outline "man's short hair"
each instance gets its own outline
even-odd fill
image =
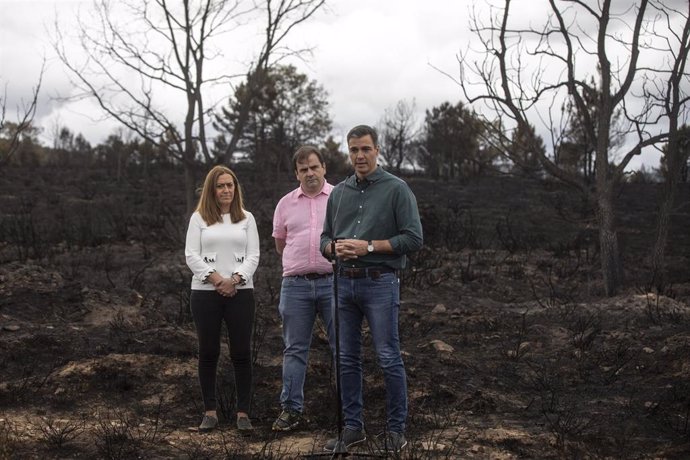
[[[322,154],[316,146],[310,145],[303,145],[297,149],[292,158],[293,166],[294,170],[297,171],[297,163],[304,162],[308,161],[309,156],[315,154],[322,166],[325,166],[325,162]]]
[[[378,147],[378,135],[375,129],[367,125],[358,125],[351,129],[348,133],[346,139],[349,143],[350,138],[360,138],[369,135],[374,143],[374,147]]]

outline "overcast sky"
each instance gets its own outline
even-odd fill
[[[468,26],[470,0],[332,0],[314,18],[294,31],[289,42],[294,46],[313,46],[315,51],[308,62],[299,64],[301,70],[320,83],[328,91],[335,136],[341,136],[351,127],[359,123],[376,124],[386,110],[402,99],[411,101],[414,97],[421,122],[424,111],[447,101],[455,103],[461,100],[460,87],[433,67],[457,74],[456,54],[473,39]],[[77,103],[58,102],[56,97],[69,95],[73,88],[61,64],[54,56],[48,32],[57,10],[62,21],[69,21],[78,7],[85,8],[91,3],[86,0],[0,0],[0,82],[7,88],[9,119],[15,118],[14,107],[29,97],[38,77],[43,56],[47,65],[36,122],[48,132],[57,122],[83,134],[93,144],[102,142],[117,126],[112,121],[102,120],[101,113],[90,100]],[[531,6],[526,19],[539,14],[538,0],[514,2]],[[658,154],[645,154],[645,163],[656,164]],[[53,142],[46,135],[43,142]]]
[[[314,47],[313,55],[300,65],[301,70],[320,82],[329,93],[335,133],[340,133],[359,123],[376,123],[386,109],[401,99],[416,99],[416,105],[421,112],[444,101],[459,102],[459,87],[429,64],[453,68],[456,53],[467,35],[466,19],[468,3],[463,1],[429,0],[422,2],[414,0],[340,0],[331,2],[311,22],[301,25],[290,38],[293,45]],[[36,1],[28,0],[14,1],[0,0],[3,13],[0,17],[0,78],[8,87],[8,100],[14,104],[20,94],[27,99],[38,76],[43,56],[48,60],[37,121],[38,125],[59,113],[60,121],[74,131],[81,132],[93,143],[100,142],[110,133],[107,122],[94,123],[92,119],[99,116],[97,111],[90,111],[92,103],[71,104],[67,107],[48,97],[70,94],[71,86],[62,65],[54,57],[47,28],[51,27],[56,6],[62,21],[78,7],[84,8],[89,1],[51,0]]]

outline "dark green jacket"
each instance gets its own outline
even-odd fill
[[[320,245],[322,253],[333,239],[389,240],[395,254],[372,253],[352,261],[343,262],[344,266],[352,267],[385,266],[396,269],[404,268],[406,264],[406,254],[420,249],[423,243],[422,228],[416,199],[410,188],[404,181],[378,167],[359,183],[355,174],[347,178],[333,189],[329,197]]]

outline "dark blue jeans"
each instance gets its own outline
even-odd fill
[[[400,306],[399,281],[395,273],[384,273],[378,279],[364,278],[350,279],[339,275],[338,288],[342,400],[345,426],[349,428],[361,430],[365,426],[362,417],[363,406],[362,383],[362,322],[365,317],[369,326],[379,366],[383,371],[386,390],[387,430],[404,434],[407,415],[407,389],[405,368],[401,357],[398,324],[399,310]]]
[[[282,390],[280,396],[280,401],[282,408],[299,412],[303,412],[304,395],[303,391],[314,322],[318,314],[326,327],[332,351],[334,347],[334,331],[332,319],[332,277],[308,280],[300,276],[287,276],[282,280],[279,310],[282,320],[282,333],[284,342],[282,384]]]

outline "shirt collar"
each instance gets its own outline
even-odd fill
[[[363,180],[365,182],[372,183],[376,182],[382,178],[385,174],[383,169],[379,164],[376,169],[365,177]],[[355,186],[358,184],[358,178],[356,174],[352,174],[352,180],[351,184]]]
[[[327,196],[329,196],[333,187],[333,186],[326,181],[324,181],[324,184],[321,190],[316,196],[323,194]],[[304,192],[300,185],[297,189],[297,197],[303,196],[308,197]]]

